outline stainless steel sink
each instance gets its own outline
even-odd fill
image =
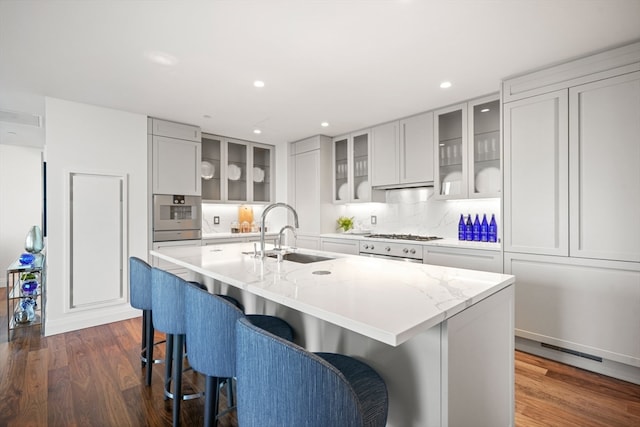
[[[335,259],[331,258],[322,256],[300,253],[293,252],[291,253],[287,253],[282,256],[282,260],[300,263],[311,263],[329,260]],[[267,256],[273,258],[277,258],[277,254],[273,253],[268,253]]]

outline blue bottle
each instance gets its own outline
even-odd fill
[[[469,214],[467,218],[465,230],[465,240],[468,241],[472,241],[473,239],[473,224],[471,219],[471,215]]]
[[[489,222],[488,237],[489,242],[497,242],[497,225],[494,214],[492,214],[490,224]]]
[[[478,214],[476,214],[475,219],[473,223],[473,241],[480,241],[481,235],[481,225]]]
[[[466,238],[466,226],[463,215],[461,213],[460,218],[458,225],[458,239],[463,242]]]
[[[486,214],[483,214],[483,218],[481,224],[480,235],[480,239],[483,243],[488,241],[488,235],[489,225],[487,221]]]

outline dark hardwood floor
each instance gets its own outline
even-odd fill
[[[141,318],[134,319],[44,338],[39,335],[39,328],[23,329],[14,332],[14,339],[7,343],[5,289],[0,287],[0,320],[2,326],[0,336],[0,426],[171,426],[171,400],[164,401],[162,390],[163,365],[154,365],[152,388],[144,387],[144,371],[141,367],[139,357]],[[609,427],[640,426],[640,386],[617,380],[516,351],[516,426],[605,426]],[[181,417],[182,425],[189,426],[203,425],[203,399],[182,402]],[[184,383],[186,391],[203,389],[203,381],[198,374],[187,372]],[[237,426],[236,416],[233,412],[220,420],[220,427]]]

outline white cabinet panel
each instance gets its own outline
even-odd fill
[[[434,151],[433,146],[434,142],[433,127],[433,113],[429,112],[407,118],[400,121],[400,143],[399,148],[400,164],[399,168],[400,176],[400,183],[406,184],[434,182]]]
[[[568,256],[568,99],[567,91],[564,90],[510,103],[504,105],[504,214],[504,246],[506,251]]]
[[[294,203],[299,219],[299,232],[320,233],[321,217],[320,200],[315,190],[319,188],[321,180],[320,171],[320,150],[315,150],[299,154],[294,157],[296,183],[294,193]]]
[[[149,121],[151,128],[148,133],[155,135],[196,142],[200,142],[201,138],[201,132],[199,128],[195,126],[157,119],[149,119]]]
[[[395,121],[374,127],[371,131],[372,145],[371,143],[372,160],[371,158],[372,168],[371,181],[373,186],[386,186],[398,184],[400,182],[399,161],[399,129],[398,122]]]
[[[570,185],[571,239],[570,256],[640,262],[640,171],[640,71],[618,77],[570,88]]]
[[[119,304],[125,301],[126,279],[124,275],[123,263],[126,256],[126,239],[127,221],[126,196],[127,180],[125,176],[99,174],[95,173],[71,173],[70,178],[69,259],[70,276],[68,310],[91,309],[100,306]]]
[[[201,196],[201,143],[159,136],[153,136],[152,142],[153,174],[153,194],[176,194]]]
[[[516,335],[522,337],[627,364],[640,366],[640,264],[631,263],[519,254],[505,254],[505,273],[516,275]]]
[[[326,208],[331,207],[332,197],[331,157],[332,159],[331,138],[324,136],[316,136],[290,144],[291,155],[289,160],[290,170],[289,190],[290,204],[298,211],[299,223],[298,235],[315,235],[318,239],[315,249],[319,244],[319,233],[333,231],[335,219],[332,215],[328,213]],[[299,238],[297,243],[299,247],[303,247]]]

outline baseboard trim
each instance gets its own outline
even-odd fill
[[[546,346],[539,342],[520,337],[515,337],[515,348],[518,350],[563,363],[593,372],[633,383],[640,385],[640,368],[633,366],[606,359],[595,360],[563,351],[555,349],[551,346]]]

